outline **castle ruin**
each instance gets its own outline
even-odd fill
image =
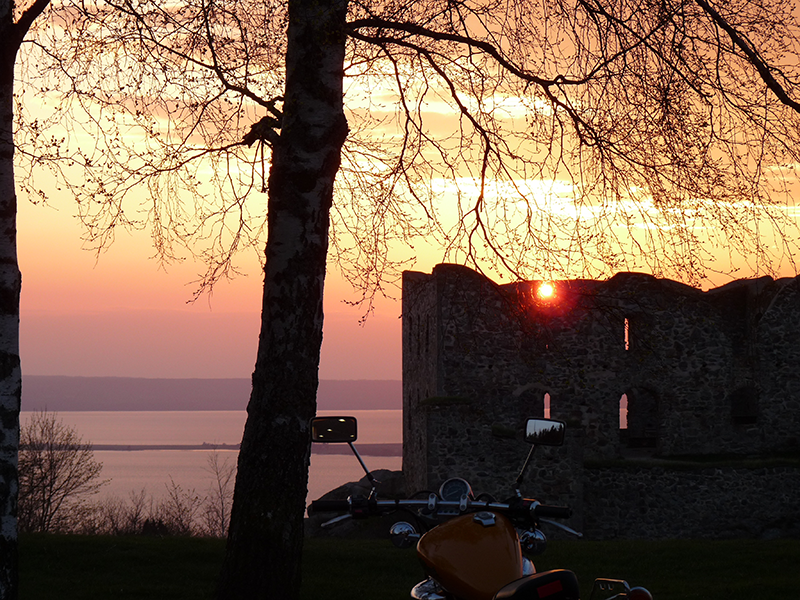
[[[463,476],[478,490],[507,494],[529,448],[520,439],[525,418],[549,414],[568,423],[566,447],[538,450],[523,491],[553,503],[569,503],[575,510],[573,524],[594,537],[710,537],[792,535],[800,532],[800,471],[796,460],[800,450],[800,278],[740,280],[705,292],[679,283],[636,273],[620,273],[606,281],[574,280],[553,282],[553,296],[539,296],[540,280],[500,285],[466,267],[439,264],[431,274],[405,272],[403,282],[404,470],[410,489],[435,489],[446,477]]]

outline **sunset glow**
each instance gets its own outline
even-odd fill
[[[496,282],[505,283],[519,277],[539,280],[526,289],[527,300],[548,315],[566,312],[573,301],[567,281],[578,278],[600,279],[621,271],[649,272],[661,277],[687,275],[662,256],[658,240],[696,239],[709,274],[687,282],[709,288],[729,282],[732,277],[772,274],[794,276],[795,263],[779,235],[756,219],[757,211],[748,204],[725,204],[721,212],[740,215],[743,240],[753,230],[764,245],[764,255],[741,255],[724,232],[708,225],[720,206],[702,198],[686,197],[690,209],[675,205],[664,212],[645,187],[630,187],[610,197],[593,178],[576,177],[562,160],[574,148],[541,142],[525,133],[532,122],[543,131],[554,111],[546,99],[501,86],[479,98],[464,95],[455,102],[449,88],[417,73],[415,64],[362,63],[350,63],[345,80],[347,120],[353,137],[370,143],[345,153],[337,183],[345,192],[362,179],[372,183],[377,195],[343,194],[331,215],[335,246],[325,283],[325,330],[319,376],[324,379],[401,379],[401,289],[381,281],[374,311],[363,326],[360,322],[368,308],[351,305],[361,297],[339,273],[333,259],[369,267],[396,282],[398,273],[384,267],[389,261],[411,271],[430,272],[440,261],[475,265]],[[236,159],[221,163],[200,162],[190,176],[194,187],[182,193],[178,220],[194,212],[214,213],[219,207],[203,202],[228,185],[249,194],[241,206],[257,247],[236,257],[237,278],[220,281],[212,296],[191,302],[204,265],[188,252],[166,267],[151,259],[157,252],[146,226],[133,233],[117,230],[113,245],[99,256],[80,248],[86,231],[75,217],[79,210],[71,195],[46,173],[38,177],[35,186],[47,192],[48,203],[30,204],[27,194],[20,193],[18,249],[23,279],[21,306],[21,351],[25,374],[160,377],[249,377],[253,371],[260,321],[263,273],[258,254],[264,250],[258,234],[266,208],[266,194],[259,193],[271,163],[248,146],[235,149]],[[87,113],[76,122],[47,130],[55,139],[66,138],[72,154],[81,146],[98,163],[107,145],[90,152],[96,142],[92,127],[101,115],[125,143],[145,145],[151,134],[179,139],[180,126],[195,130],[195,120],[180,121],[176,103],[182,89],[145,77],[134,96],[121,99],[119,114],[86,98]],[[532,171],[509,154],[503,168],[473,169],[471,147],[452,133],[470,130],[461,111],[464,107],[475,114],[491,114],[517,155],[543,167]],[[397,76],[404,80],[403,104],[419,109],[419,130],[439,145],[423,145],[414,151],[430,161],[421,179],[387,159],[402,151],[406,126],[397,89]],[[795,163],[763,165],[771,186],[779,191],[769,220],[784,216],[796,223],[799,209],[788,200],[799,196]],[[20,107],[31,122],[44,123],[57,113],[62,96],[57,85],[38,97],[30,82],[20,88]],[[168,222],[173,214],[151,214],[144,188],[129,192],[130,219],[143,225],[156,217]],[[262,108],[246,101],[230,113],[238,130],[219,144],[237,140],[262,114]],[[222,246],[231,241],[230,232],[239,232],[237,210],[229,210],[232,219],[213,229],[198,228],[201,243],[219,238]],[[263,90],[282,85],[280,72],[265,68]],[[142,130],[132,126],[139,121],[133,100],[151,106]],[[45,59],[41,45],[28,44],[29,65]],[[372,247],[388,253],[371,262],[360,251]],[[197,133],[186,142],[202,150],[205,140]],[[111,52],[96,64],[112,69]],[[491,241],[472,234],[487,227]],[[213,73],[201,84],[215,90]],[[371,216],[376,197],[384,209]],[[410,190],[409,181],[421,181],[418,189]],[[211,119],[203,126],[217,132]],[[54,40],[67,32],[54,29]],[[430,226],[434,215],[442,227]],[[154,93],[165,97],[152,103]],[[407,174],[394,181],[392,173]]]
[[[104,376],[162,378],[250,378],[254,367],[260,320],[263,273],[255,253],[242,256],[238,263],[242,274],[232,280],[220,282],[211,296],[191,302],[198,274],[204,270],[202,264],[190,258],[162,268],[151,258],[155,252],[148,231],[128,233],[120,232],[113,246],[99,256],[81,248],[82,229],[68,197],[54,195],[49,206],[20,202],[19,251],[23,282],[21,301],[21,352],[24,375]],[[319,376],[323,379],[401,379],[401,328],[399,300],[380,297],[374,314],[361,326],[364,309],[345,303],[357,299],[350,285],[332,267],[325,281],[325,332]]]
[[[537,289],[537,297],[541,300],[549,300],[553,298],[555,293],[555,289],[553,285],[549,282],[545,282],[540,285]]]

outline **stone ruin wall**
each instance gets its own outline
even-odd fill
[[[642,496],[629,486],[647,475],[609,475],[613,471],[587,470],[584,465],[617,459],[630,452],[666,457],[689,455],[748,455],[798,451],[800,425],[800,278],[743,280],[706,292],[648,275],[623,273],[603,282],[580,280],[556,282],[556,301],[536,300],[537,281],[499,286],[464,266],[438,265],[431,275],[407,271],[403,285],[404,470],[411,489],[435,489],[445,478],[459,474],[472,482],[477,491],[508,492],[529,448],[520,441],[524,418],[543,415],[545,393],[549,394],[551,416],[568,422],[569,438],[565,448],[539,449],[527,480],[542,500],[570,504],[577,509],[572,524],[587,527],[600,537],[619,535],[619,524],[604,524],[621,510],[618,489],[629,489],[628,500]],[[620,398],[628,397],[628,429],[619,429]],[[638,528],[640,538],[654,534],[652,519],[646,519]],[[799,483],[796,469],[780,478]],[[644,515],[649,511],[632,504],[625,509]],[[685,480],[678,476],[671,490],[676,491]],[[747,492],[755,497],[766,481]],[[706,502],[721,499],[714,491]]]

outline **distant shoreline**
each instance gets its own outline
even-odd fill
[[[387,443],[363,444],[355,443],[354,445],[361,455],[370,456],[403,456],[403,443]],[[329,445],[319,444],[312,444],[312,454],[343,455],[349,455],[353,452],[348,445],[342,444],[333,444]]]
[[[82,413],[97,412],[106,413],[125,413],[148,412],[157,413],[180,412],[198,412],[202,413],[209,412],[246,412],[246,408],[229,409],[225,408],[203,408],[199,409],[183,408],[175,409],[171,408],[153,409],[97,409],[93,408],[87,409],[57,409],[29,407],[24,407],[19,411],[22,413],[31,413],[44,410],[44,411],[54,413]],[[322,406],[317,409],[328,413],[335,411],[344,415],[348,415],[351,413],[392,411],[397,412],[402,411],[402,408],[371,408],[367,409],[361,408],[327,408]]]
[[[233,450],[238,451],[240,448],[240,444],[212,444],[205,443],[201,444],[155,444],[151,445],[141,444],[91,444],[92,450],[97,451],[136,451],[159,450]]]
[[[182,451],[207,450],[239,451],[240,444],[217,444],[204,443],[200,444],[164,444],[150,445],[128,444],[92,444],[93,451],[121,451],[128,452],[162,450],[178,450]],[[356,448],[361,455],[368,456],[403,456],[402,443],[378,443],[376,444],[356,444]],[[312,454],[341,455],[347,455],[353,453],[348,445],[328,445],[314,444],[312,448]]]

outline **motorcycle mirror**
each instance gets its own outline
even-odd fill
[[[558,446],[563,444],[566,426],[565,422],[549,419],[535,418],[531,418],[526,421],[525,440],[529,443],[537,445]]]
[[[311,436],[313,442],[324,443],[350,443],[356,441],[357,437],[357,421],[355,417],[347,416],[328,416],[324,417],[316,417],[311,420]]]
[[[566,424],[562,421],[540,418],[529,418],[526,422],[525,435],[524,440],[531,444],[531,448],[519,474],[515,482],[515,489],[517,496],[521,496],[520,489],[524,476],[526,470],[532,458],[535,449],[537,445],[559,446],[563,444],[566,427]]]
[[[315,417],[310,421],[312,441],[320,443],[347,443],[350,447],[366,474],[373,487],[369,497],[372,498],[375,492],[375,487],[378,482],[367,467],[353,443],[357,438],[357,421],[355,417],[349,416],[326,416],[324,417]]]

